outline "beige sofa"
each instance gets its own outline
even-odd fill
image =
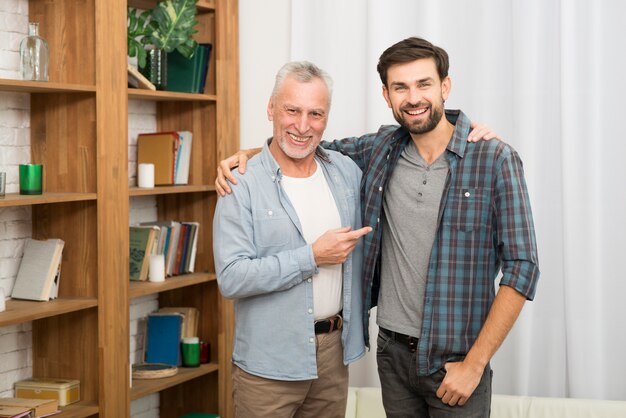
[[[609,401],[576,399],[498,395],[493,395],[491,418],[626,418],[626,401]],[[350,387],[349,392],[346,418],[384,418],[385,414],[383,409],[380,388],[362,388]]]

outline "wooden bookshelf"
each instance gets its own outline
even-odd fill
[[[129,192],[130,196],[160,195],[167,194],[185,193],[204,192],[208,192],[215,191],[215,185],[177,185],[175,186],[159,186],[152,188],[144,188],[134,187],[130,188]]]
[[[156,0],[60,0],[50,1],[29,0],[29,20],[39,22],[41,35],[48,43],[50,53],[49,82],[0,79],[0,91],[30,94],[31,162],[44,164],[44,194],[26,197],[13,192],[0,199],[0,208],[31,206],[33,239],[59,238],[65,240],[59,298],[48,302],[8,300],[6,312],[0,313],[0,328],[32,321],[32,376],[77,379],[81,381],[81,402],[64,407],[58,418],[83,418],[97,415],[102,418],[130,417],[130,401],[157,392],[161,397],[159,416],[173,418],[194,411],[218,412],[223,418],[233,417],[230,376],[233,330],[232,305],[219,296],[212,254],[212,218],[217,199],[213,184],[217,161],[239,149],[238,0],[199,0],[197,41],[214,43],[205,94],[195,94],[129,89],[126,81],[127,7],[152,8]],[[135,381],[129,390],[129,303],[132,298],[157,293],[160,306],[192,306],[200,309],[199,337],[212,345],[212,363],[197,368],[183,369],[175,377],[148,382]],[[168,278],[164,283],[129,283],[129,201],[132,196],[156,196],[159,220],[199,221],[201,227],[197,247],[195,273]],[[128,100],[156,101],[158,130],[190,130],[194,137],[188,185],[141,189],[128,187]]]
[[[97,197],[95,193],[59,193],[47,192],[40,195],[21,195],[18,193],[7,193],[4,198],[0,198],[0,207],[21,206],[58,203],[84,201],[96,200]]]
[[[217,96],[210,94],[186,93],[179,92],[157,91],[142,89],[128,88],[128,95],[129,99],[137,99],[155,101],[180,101],[203,102],[217,102]]]
[[[43,302],[20,300],[8,300],[6,303],[6,310],[0,313],[0,327],[2,327],[49,317],[82,310],[92,308],[97,306],[97,298],[60,298],[47,302]]]
[[[56,418],[84,418],[92,416],[97,414],[99,410],[98,403],[91,401],[82,401],[84,402],[79,402],[62,407],[60,413],[53,415]]]
[[[26,81],[20,80],[0,79],[0,91],[27,93],[95,93],[95,86],[91,85],[84,85],[68,83],[50,82]]]
[[[175,289],[191,286],[216,280],[215,274],[211,273],[190,273],[192,274],[178,275],[180,276],[167,277],[164,282],[155,283],[146,281],[135,281],[130,283],[129,298],[134,298],[151,294],[159,293]]]
[[[178,367],[178,373],[171,377],[155,379],[132,379],[131,399],[135,400],[153,393],[159,392],[169,388],[189,381],[208,374],[217,372],[219,368],[217,363],[209,363],[207,364],[202,364],[198,367],[190,368],[182,367]]]

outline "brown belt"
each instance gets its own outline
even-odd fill
[[[315,321],[315,334],[329,333],[333,331],[342,329],[343,321],[341,313],[328,318]]]

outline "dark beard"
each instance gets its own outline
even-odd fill
[[[399,124],[406,129],[412,134],[423,134],[432,131],[437,125],[440,121],[444,113],[438,108],[434,108],[430,106],[431,114],[429,118],[423,124],[413,125],[408,124],[402,117],[394,112],[394,117]]]

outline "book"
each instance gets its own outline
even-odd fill
[[[155,185],[173,185],[175,177],[175,164],[177,157],[179,142],[179,135],[175,132],[159,132],[157,133],[145,133],[139,134],[137,142],[137,165],[144,163],[149,163],[154,164],[154,175]]]
[[[33,239],[27,239],[25,244],[23,257],[20,264],[11,296],[12,298],[42,301],[48,301],[50,297],[54,280],[58,272],[64,246],[64,241],[60,239],[37,240]]]
[[[192,238],[190,255],[186,271],[188,273],[193,273],[195,270],[195,262],[197,250],[198,231],[201,225],[197,222],[189,222],[193,227],[193,234]]]
[[[41,399],[19,398],[0,398],[0,407],[15,407],[28,408],[34,412],[33,417],[37,418],[53,414],[59,410],[57,399]]]
[[[210,58],[212,50],[213,45],[210,43],[203,43],[199,45],[206,49],[206,55],[203,60],[202,65],[202,71],[201,75],[199,88],[198,93],[204,93],[207,79],[210,62]]]
[[[143,222],[139,225],[153,225],[158,226],[162,229],[166,229],[166,231],[161,231],[166,233],[164,244],[163,253],[165,257],[165,272],[167,276],[172,276],[173,270],[173,263],[174,265],[176,251],[179,238],[181,223],[174,221],[157,221],[155,222]]]
[[[149,258],[152,253],[155,241],[155,237],[158,227],[154,226],[130,226],[129,231],[129,245],[130,249],[129,258],[129,276],[131,281],[144,281],[148,279]]]
[[[161,363],[175,366],[182,365],[180,342],[181,344],[183,315],[173,312],[168,312],[160,313],[156,312],[148,315],[146,335],[147,340],[145,346],[145,363]]]
[[[196,53],[197,57],[194,64],[195,65],[194,72],[193,88],[195,93],[200,93],[201,79],[204,65],[204,61],[207,56],[207,52],[206,47],[199,43]]]
[[[197,61],[199,57],[199,48],[197,48],[194,54],[191,58],[187,58],[175,50],[167,54],[167,85],[166,90],[171,91],[193,93],[197,93],[194,83],[197,77],[196,74],[198,66]]]
[[[181,335],[182,338],[193,337],[198,336],[198,329],[199,309],[192,307],[163,307],[158,310],[158,313],[178,313],[183,315],[183,319]]]
[[[34,418],[31,408],[20,407],[4,406],[0,406],[0,418]]]
[[[176,50],[168,54],[167,60],[167,69],[168,75],[167,90],[172,91],[192,93],[202,93],[204,92],[212,48],[212,44],[208,43],[199,44],[191,59],[186,58]]]
[[[61,274],[61,271],[62,261],[60,261],[54,278],[52,283],[49,296],[49,300],[50,300],[58,298],[59,286]]]
[[[153,90],[156,90],[156,88],[153,83],[152,83],[142,74],[134,67],[130,64],[127,64],[128,82],[129,85],[134,88]]]
[[[175,169],[175,184],[188,184],[189,170],[193,136],[191,132],[187,131],[179,131],[179,148],[177,158],[177,163]]]
[[[192,273],[195,271],[196,259],[196,248],[198,244],[198,231],[200,228],[200,222],[187,222],[192,226],[191,249],[189,252],[189,259],[187,262],[187,268],[184,273]]]

